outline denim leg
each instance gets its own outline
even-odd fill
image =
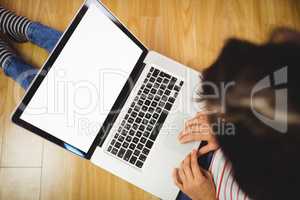
[[[211,152],[209,153],[204,156],[200,157],[200,159],[198,159],[198,162],[201,167],[206,170],[208,170],[213,156],[213,152]],[[191,200],[187,195],[180,191],[176,199],[177,200]]]
[[[30,84],[38,72],[38,70],[33,67],[32,66],[25,63],[21,58],[14,56],[12,57],[10,57],[5,63],[3,67],[4,73],[20,84],[25,90],[27,90]]]
[[[30,42],[31,42],[46,50],[50,53],[54,48],[58,41],[62,35],[62,33],[54,29],[48,27],[39,23],[34,22],[30,24],[27,30],[26,34]]]

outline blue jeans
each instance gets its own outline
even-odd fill
[[[36,75],[38,70],[32,66],[24,62],[24,60],[17,56],[13,56],[8,59],[5,63],[3,67],[4,73],[11,78],[16,81],[26,90],[27,90],[30,84]],[[45,26],[39,23],[31,23],[28,28],[26,33],[29,41],[44,49],[50,53],[56,45],[62,34],[61,32],[55,30]]]

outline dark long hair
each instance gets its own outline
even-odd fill
[[[232,165],[233,169],[233,174],[240,187],[250,198],[260,200],[273,199],[294,199],[299,194],[298,189],[300,185],[300,91],[300,45],[290,41],[276,43],[270,42],[261,45],[257,45],[246,41],[232,39],[227,42],[215,63],[203,73],[202,82],[205,83],[209,82],[215,85],[221,90],[220,83],[225,83],[234,82],[234,86],[228,87],[224,97],[225,101],[222,103],[220,98],[207,98],[215,92],[211,87],[203,84],[203,89],[199,96],[200,100],[207,102],[208,107],[213,108],[219,108],[224,107],[226,111],[213,114],[209,114],[210,123],[214,123],[219,118],[234,125],[234,134],[216,134],[219,143],[225,155]],[[273,118],[276,111],[275,92],[281,88],[287,88],[287,100],[288,108],[287,113],[280,113],[287,114],[287,131],[283,133],[262,122],[253,112],[253,107],[261,114]],[[251,93],[256,84],[266,77],[270,77],[271,85],[257,93],[251,100]],[[274,72],[287,68],[288,82],[278,85],[274,84]],[[258,105],[253,105],[253,99],[258,100]]]

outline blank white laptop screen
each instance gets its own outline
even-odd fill
[[[142,53],[142,49],[137,45],[125,34],[104,14],[95,5],[91,5],[64,48],[51,68],[51,69],[34,95],[20,118],[25,121],[75,147],[86,153],[91,146],[111,108],[118,96],[126,81]]]

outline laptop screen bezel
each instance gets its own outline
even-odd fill
[[[111,127],[111,124],[115,121],[119,114],[117,111],[121,110],[127,99],[133,87],[144,68],[144,64],[143,62],[149,50],[126,28],[99,0],[89,0],[84,3],[67,29],[53,51],[26,93],[19,105],[16,109],[12,116],[12,121],[16,124],[40,136],[81,157],[88,159],[90,159],[97,146],[102,144],[108,134]],[[133,69],[120,93],[107,117],[87,153],[70,144],[60,139],[25,121],[21,119],[21,116],[24,111],[53,65],[61,52],[64,48],[70,38],[85,15],[88,10],[91,3],[95,3],[99,10],[99,11],[103,13],[137,45],[142,49],[142,53]]]

